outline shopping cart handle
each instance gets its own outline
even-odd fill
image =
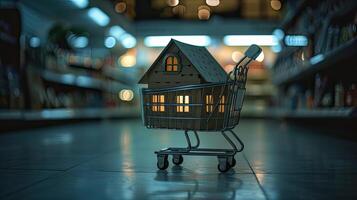
[[[262,51],[262,49],[257,45],[253,44],[245,51],[245,55],[250,58],[255,60],[260,54]]]

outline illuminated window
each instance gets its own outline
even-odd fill
[[[177,104],[181,104],[182,105],[177,105],[177,112],[189,112],[189,98],[190,100],[189,96],[177,96],[176,101]]]
[[[164,112],[165,110],[165,105],[164,107],[165,100],[165,96],[163,95],[152,95],[152,111],[157,112]]]
[[[177,57],[173,56],[168,56],[165,61],[165,70],[169,72],[177,72],[178,70],[178,61]]]
[[[220,113],[224,112],[225,108],[225,100],[226,102],[225,97],[224,95],[222,96],[221,96],[219,104],[219,112],[222,112]]]
[[[206,102],[205,100],[206,104],[206,112],[213,112],[213,95],[207,95],[205,96],[206,98]]]

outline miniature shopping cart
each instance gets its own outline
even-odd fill
[[[157,167],[161,170],[165,169],[169,166],[168,156],[172,154],[172,161],[175,165],[179,165],[183,163],[183,155],[208,156],[218,156],[218,171],[225,172],[236,165],[236,161],[234,157],[237,152],[241,152],[245,146],[233,130],[239,122],[240,114],[242,108],[245,92],[245,87],[247,79],[248,67],[252,60],[256,59],[261,52],[261,48],[256,45],[252,45],[245,53],[244,57],[239,61],[231,72],[227,76],[225,81],[217,83],[207,83],[156,89],[142,89],[142,115],[144,123],[147,128],[159,128],[183,130],[188,146],[184,148],[169,147],[155,152],[157,155]],[[205,131],[220,132],[230,145],[231,149],[200,148],[200,140],[198,135],[198,131]],[[192,132],[197,142],[193,145],[188,132]]]

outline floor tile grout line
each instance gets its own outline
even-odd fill
[[[40,171],[38,172],[44,171],[59,172],[63,172],[66,170],[52,169],[41,169],[35,168],[31,169],[27,168],[0,168],[0,171],[4,170],[11,171]]]
[[[92,157],[85,160],[79,163],[68,168],[63,171],[66,172],[67,172],[74,168],[86,163],[90,162],[90,161],[94,160],[100,156],[104,155],[113,151],[115,150],[108,150],[108,151],[100,153],[97,154]]]
[[[60,176],[60,174],[64,174],[70,170],[84,163],[91,161],[91,160],[96,158],[107,153],[111,152],[112,151],[108,151],[96,155],[91,158],[88,159],[80,163],[68,168],[64,170],[52,170],[53,171],[54,171],[58,172],[52,175],[49,175],[49,176],[41,180],[35,182],[23,187],[16,190],[3,195],[2,197],[8,197],[16,193],[23,191],[27,189],[43,182],[57,176]],[[46,170],[37,170],[39,171],[44,171]],[[20,169],[25,171],[26,169]],[[27,169],[29,170],[34,170],[34,169]],[[13,170],[11,169],[6,169],[9,170]],[[49,170],[46,171],[52,171],[50,170]],[[15,168],[14,170],[16,170]],[[18,168],[17,170],[19,170]],[[38,169],[35,169],[36,170]]]
[[[260,189],[263,193],[266,199],[269,200],[269,198],[266,191],[265,190],[261,184],[257,176],[257,175],[253,169],[245,154],[243,153],[242,152],[244,159],[245,159],[253,174],[255,178]]]
[[[50,179],[51,178],[58,176],[60,176],[58,175],[65,173],[62,171],[58,171],[58,172],[43,179],[37,181],[26,186],[20,188],[15,191],[13,191],[3,195],[2,197],[8,197],[12,196],[12,195],[27,189],[43,182]]]

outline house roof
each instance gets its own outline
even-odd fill
[[[165,53],[171,45],[176,45],[178,48],[186,57],[201,75],[206,82],[223,82],[226,80],[227,74],[205,47],[196,46],[183,43],[173,39],[169,43],[161,53],[159,56],[149,69],[140,80],[139,83],[147,83],[147,76],[148,72],[152,69]]]

